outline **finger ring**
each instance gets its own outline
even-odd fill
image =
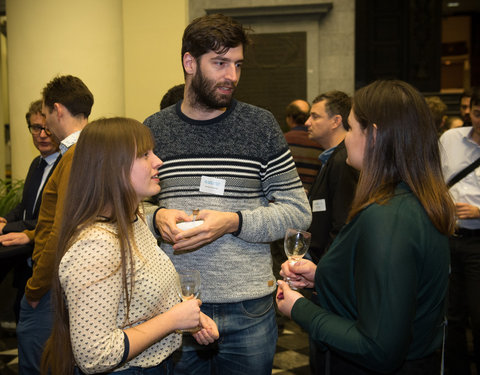
[[[192,212],[193,217],[193,221],[196,221],[196,217],[199,213],[199,209],[194,209]]]

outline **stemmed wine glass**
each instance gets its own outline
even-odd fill
[[[306,253],[309,247],[311,240],[311,233],[302,230],[296,229],[288,228],[285,235],[284,244],[284,250],[290,264],[292,265],[299,261]],[[287,276],[285,279],[288,283],[292,289],[296,290],[298,288],[293,287],[290,282],[290,280]]]
[[[177,290],[178,294],[182,301],[190,300],[195,298],[199,295],[201,282],[200,273],[198,270],[190,269],[178,269],[177,272],[178,277]],[[198,331],[200,327],[196,327],[190,329],[180,330],[176,330],[177,333],[194,333]]]

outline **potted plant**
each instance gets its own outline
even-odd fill
[[[21,201],[23,192],[24,180],[0,179],[0,217],[4,216],[9,212]]]

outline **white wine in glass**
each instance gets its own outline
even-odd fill
[[[178,282],[177,289],[178,294],[182,301],[185,301],[197,298],[199,294],[201,282],[200,273],[198,270],[190,269],[177,269],[178,278]],[[176,330],[177,333],[195,333],[201,328],[199,327],[189,329],[181,330]]]
[[[294,264],[304,257],[309,247],[311,240],[311,233],[302,230],[289,228],[286,232],[284,242],[284,250],[290,264],[292,265]],[[290,287],[295,290],[298,289],[291,285],[289,278],[284,279],[289,283]]]

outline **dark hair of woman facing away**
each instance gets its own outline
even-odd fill
[[[453,234],[455,222],[455,209],[442,175],[440,153],[438,143],[437,131],[428,106],[423,96],[413,86],[401,81],[376,81],[369,85],[358,90],[353,97],[352,111],[359,124],[366,132],[367,137],[363,165],[349,219],[351,219],[367,206],[373,203],[383,204],[393,197],[396,185],[401,181],[406,183],[420,202],[434,225],[442,234]]]
[[[77,143],[72,163],[70,178],[64,207],[62,225],[60,232],[52,292],[54,312],[54,326],[42,358],[42,374],[74,374],[74,361],[70,339],[69,317],[58,275],[59,264],[63,256],[82,229],[102,218],[117,225],[120,246],[122,275],[127,315],[129,310],[130,296],[133,289],[133,279],[128,287],[127,276],[127,268],[133,270],[133,254],[136,250],[136,245],[129,240],[132,236],[132,220],[138,212],[138,199],[130,180],[130,173],[134,160],[149,150],[153,149],[154,143],[149,129],[136,120],[124,118],[110,118],[93,121],[84,128]]]

